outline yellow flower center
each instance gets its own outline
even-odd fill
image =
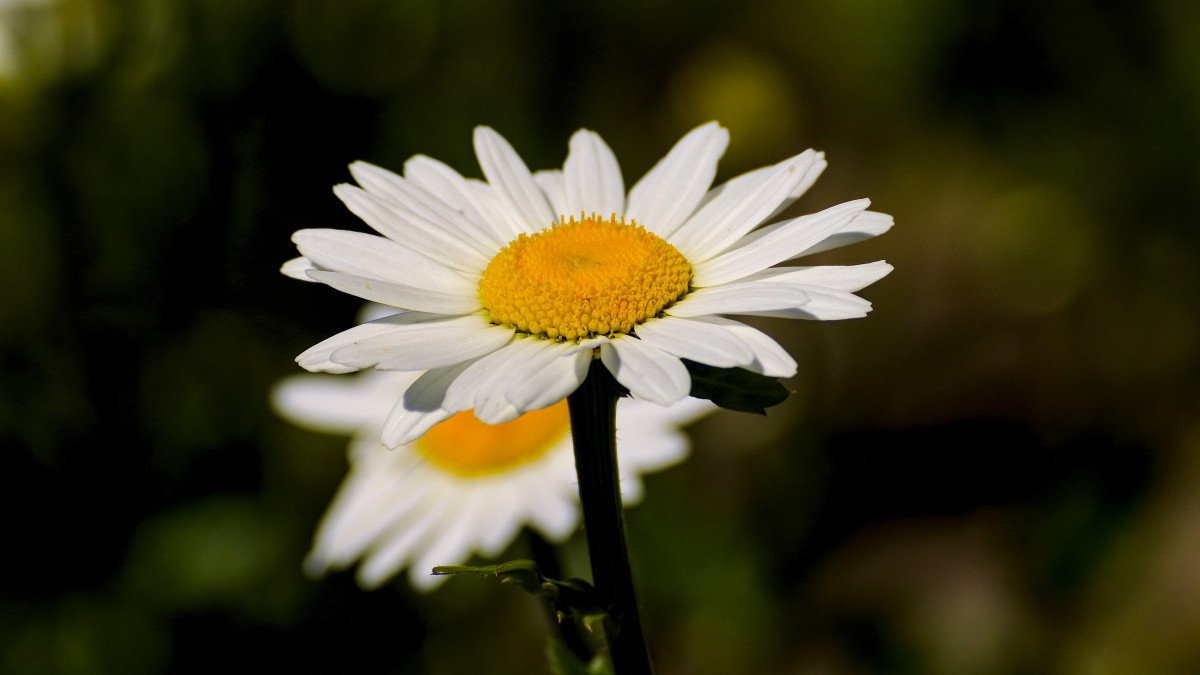
[[[470,410],[461,412],[434,426],[414,444],[416,450],[433,464],[445,470],[463,477],[474,477],[505,472],[522,464],[538,459],[555,446],[569,432],[569,418],[566,402],[562,401],[549,407],[529,412],[509,422],[496,425],[488,425],[476,419]]]
[[[482,302],[494,324],[515,326],[516,330],[551,339],[570,340],[629,332],[638,324],[657,315],[687,292],[691,276],[691,265],[672,245],[635,223],[626,223],[623,218],[600,219],[595,216],[573,219],[531,235],[522,234],[500,251],[487,266],[478,287]]]

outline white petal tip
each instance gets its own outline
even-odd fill
[[[329,570],[328,562],[314,554],[310,554],[304,561],[302,565],[303,573],[309,578],[314,580],[319,579],[325,576]]]
[[[392,573],[383,574],[369,570],[366,566],[360,567],[356,577],[356,581],[358,585],[362,590],[369,591],[377,590],[385,583]]]
[[[302,368],[309,372],[316,373],[339,374],[345,374],[359,371],[358,369],[326,361],[314,363],[303,363],[296,361]]]
[[[477,142],[487,139],[493,139],[501,136],[496,130],[489,126],[485,125],[477,125],[473,131],[473,139]]]
[[[521,411],[511,405],[507,405],[498,410],[482,409],[476,408],[474,413],[478,420],[486,424],[493,425],[502,424],[514,420],[521,415]]]
[[[287,277],[307,282],[313,281],[307,274],[308,269],[315,269],[315,265],[310,260],[302,256],[286,261],[280,268],[280,272]]]
[[[310,372],[319,373],[332,373],[339,374],[355,372],[361,369],[334,362],[328,358],[328,352],[323,349],[318,349],[319,345],[306,351],[295,357],[295,362],[302,368]]]
[[[399,447],[407,445],[414,442],[425,434],[422,432],[411,432],[400,436],[387,436],[381,437],[381,443],[391,451]]]
[[[892,215],[876,212],[866,211],[856,220],[861,222],[865,219],[869,221],[872,231],[877,234],[881,234],[891,229],[894,224],[894,219]]]
[[[790,367],[780,364],[776,364],[775,367],[758,369],[763,376],[781,379],[789,379],[795,376],[798,371],[798,366],[793,360]]]
[[[372,174],[389,173],[386,169],[361,160],[357,160],[349,165],[348,168],[355,181],[362,185],[369,181]]]

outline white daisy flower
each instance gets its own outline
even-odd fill
[[[354,436],[349,451],[350,471],[318,529],[305,568],[313,576],[361,562],[356,575],[363,588],[376,588],[408,566],[410,583],[419,590],[429,590],[447,578],[429,574],[434,565],[465,563],[474,552],[490,558],[502,552],[527,523],[555,544],[567,540],[580,523],[580,508],[566,402],[560,402],[499,425],[484,425],[466,411],[436,425],[415,442],[390,451],[379,442],[379,430],[393,404],[420,377],[420,373],[369,372],[353,378],[304,375],[284,379],[273,393],[274,406],[286,418],[306,428]],[[689,439],[678,428],[716,408],[711,404],[692,397],[666,408],[625,398],[619,405],[620,477],[625,504],[636,503],[644,493],[640,475],[680,462],[689,452]]]
[[[344,331],[303,352],[296,361],[307,370],[342,373],[365,368],[420,372],[383,424],[382,442],[389,447],[413,442],[435,424],[469,408],[485,423],[499,423],[557,402],[579,387],[595,354],[633,397],[666,406],[688,396],[692,382],[682,359],[722,368],[737,367],[779,379],[794,376],[797,364],[771,337],[724,314],[831,320],[866,316],[871,304],[852,293],[885,276],[893,268],[883,261],[857,266],[772,267],[778,263],[875,236],[892,227],[892,217],[866,210],[870,201],[862,199],[758,228],[799,197],[827,166],[822,153],[809,150],[777,164],[752,171],[710,190],[718,162],[728,143],[728,132],[714,122],[691,131],[626,194],[617,159],[597,134],[583,129],[572,137],[564,169],[532,173],[508,143],[489,127],[476,128],[473,142],[486,182],[464,178],[446,165],[421,155],[407,161],[403,177],[360,161],[349,168],[361,187],[340,184],[333,190],[353,212],[383,236],[327,229],[299,230],[293,238],[303,256],[285,263],[283,273],[408,311]]]

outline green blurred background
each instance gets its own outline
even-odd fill
[[[822,263],[893,262],[896,272],[864,293],[877,307],[868,319],[840,324],[759,321],[801,361],[793,398],[764,419],[723,412],[695,426],[693,459],[648,481],[647,501],[629,513],[631,543],[660,674],[1180,674],[1200,672],[1200,272],[1200,39],[1200,6],[1188,0],[812,0],[555,2],[544,0],[0,0],[0,476],[5,540],[0,566],[0,672],[60,675],[243,672],[542,673],[546,623],[538,602],[512,589],[461,579],[426,597],[397,584],[372,594],[358,591],[348,573],[312,582],[299,569],[315,523],[343,474],[345,440],[298,431],[271,415],[266,398],[273,381],[298,371],[292,356],[352,322],[358,300],[278,274],[296,228],[364,228],[330,193],[356,158],[395,168],[419,152],[478,176],[469,138],[474,124],[494,125],[536,169],[562,164],[570,132],[585,125],[606,137],[631,184],[690,127],[717,118],[733,133],[722,179],[812,146],[827,152],[831,166],[795,213],[866,196],[898,223],[884,238],[821,255]]]

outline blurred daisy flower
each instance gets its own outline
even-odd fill
[[[284,274],[323,283],[362,298],[409,311],[352,328],[311,347],[296,359],[307,370],[343,373],[367,368],[421,372],[407,388],[381,427],[382,442],[390,447],[413,442],[435,424],[468,409],[485,423],[499,423],[558,402],[578,388],[596,355],[633,397],[668,406],[687,397],[692,380],[683,359],[718,368],[741,368],[770,377],[794,376],[797,364],[772,338],[750,326],[719,315],[731,314],[826,320],[865,317],[871,304],[853,294],[892,270],[884,261],[855,266],[771,267],[781,262],[875,236],[892,227],[892,217],[868,211],[866,198],[761,227],[800,196],[825,168],[824,154],[809,150],[777,164],[752,171],[710,190],[729,138],[727,130],[711,122],[690,132],[627,193],[615,155],[597,134],[582,129],[571,138],[564,169],[532,173],[510,145],[490,127],[476,128],[473,142],[486,182],[467,179],[438,161],[419,155],[406,162],[402,176],[359,161],[349,168],[360,186],[338,185],[334,193],[381,236],[329,229],[303,229],[292,236],[302,256],[283,265]]]
[[[466,411],[438,424],[416,441],[390,451],[379,442],[379,429],[396,399],[402,396],[421,373],[368,372],[352,378],[306,375],[287,377],[273,390],[273,405],[282,416],[304,428],[352,436],[349,452],[350,471],[319,527],[305,567],[314,576],[360,563],[356,575],[361,586],[375,589],[408,566],[410,583],[419,590],[429,590],[448,578],[429,574],[434,565],[465,563],[473,553],[493,558],[507,547],[526,524],[554,543],[562,543],[577,529],[580,520],[578,492],[566,404],[562,401],[498,425],[484,425]],[[642,401],[621,400],[618,430],[622,494],[626,505],[638,502],[644,493],[640,475],[676,464],[688,454],[690,443],[680,427],[715,409],[712,404],[692,397],[665,408]]]

